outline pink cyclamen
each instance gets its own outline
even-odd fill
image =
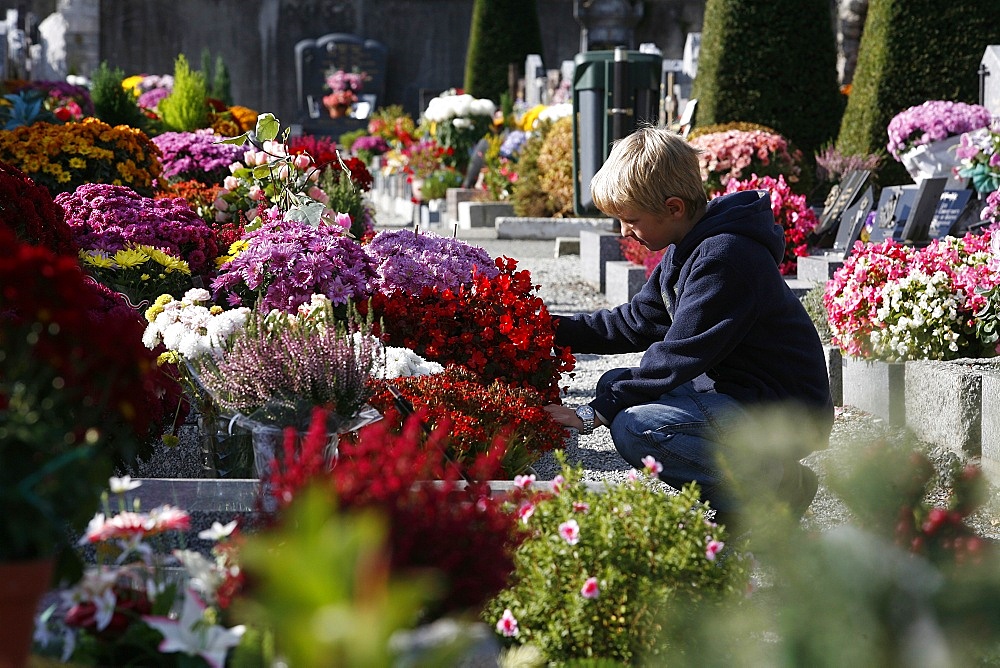
[[[502,616],[496,625],[497,632],[506,637],[513,637],[519,634],[518,624],[517,620],[510,609],[505,609]]]
[[[581,596],[587,599],[595,599],[599,597],[600,591],[596,577],[589,577],[585,582],[581,590]]]
[[[579,541],[580,528],[576,520],[572,519],[560,524],[558,528],[560,536],[570,545],[576,545]]]

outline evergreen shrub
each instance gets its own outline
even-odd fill
[[[174,85],[171,93],[160,102],[158,107],[163,125],[169,130],[180,132],[189,132],[209,126],[209,107],[207,103],[208,90],[204,74],[191,69],[185,56],[181,54],[175,60]]]
[[[541,54],[543,46],[537,8],[535,0],[474,0],[472,19],[463,85],[466,92],[478,98],[487,98],[497,103],[508,89],[508,65],[512,63],[521,71],[528,54]]]

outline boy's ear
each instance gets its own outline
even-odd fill
[[[686,204],[683,199],[675,196],[665,199],[665,208],[669,215],[676,217],[683,218],[687,216],[687,209]]]

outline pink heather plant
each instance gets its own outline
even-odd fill
[[[918,251],[890,240],[875,245],[856,244],[855,251],[827,284],[824,296],[833,342],[852,357],[892,361],[919,359],[943,360],[994,354],[977,333],[976,315],[988,303],[984,293],[1000,284],[1000,275],[991,264],[990,245],[994,231],[980,235],[969,234],[962,238],[945,237]]]
[[[310,303],[313,294],[323,294],[337,307],[369,296],[375,275],[374,264],[357,241],[345,235],[344,227],[322,223],[315,228],[300,220],[285,220],[280,209],[272,208],[265,213],[267,220],[260,228],[246,234],[242,242],[237,242],[243,247],[233,259],[222,265],[211,287],[216,299],[223,300],[232,306],[254,306],[259,296],[260,307],[266,311],[276,309],[292,314],[302,305]]]
[[[65,211],[65,219],[72,231],[74,243],[81,249],[105,251],[112,254],[130,245],[152,246],[187,262],[193,274],[209,275],[213,270],[218,251],[215,233],[191,208],[184,198],[154,199],[144,197],[127,187],[104,184],[83,184],[71,193],[61,193],[54,200]]]
[[[991,118],[989,110],[979,105],[948,101],[933,100],[908,108],[896,115],[890,122],[887,129],[889,138],[887,149],[898,162],[903,154],[917,147],[939,141],[988,126]]]
[[[710,196],[724,189],[731,179],[745,178],[749,174],[774,177],[781,175],[790,183],[798,182],[801,171],[801,152],[791,150],[786,139],[778,134],[757,130],[750,131],[731,130],[704,134],[691,139],[690,143],[703,152],[700,158],[702,178],[705,182],[706,193]]]

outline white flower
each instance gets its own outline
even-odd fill
[[[228,650],[238,645],[246,627],[242,625],[226,629],[218,625],[209,625],[204,618],[205,604],[195,591],[189,589],[185,594],[182,612],[177,619],[155,616],[143,616],[143,620],[151,627],[160,632],[164,637],[158,648],[161,653],[183,652],[189,656],[201,656],[212,668],[220,668],[224,666]]]
[[[203,540],[218,541],[232,534],[238,524],[235,520],[223,525],[218,522],[213,522],[212,527],[208,529],[199,532],[198,537]]]
[[[189,550],[174,550],[173,553],[188,574],[190,587],[210,600],[214,600],[218,589],[225,580],[226,573],[224,568],[197,552]]]
[[[127,475],[119,478],[112,476],[109,480],[110,491],[115,494],[121,494],[138,488],[142,483],[138,480],[133,481],[130,476]]]

